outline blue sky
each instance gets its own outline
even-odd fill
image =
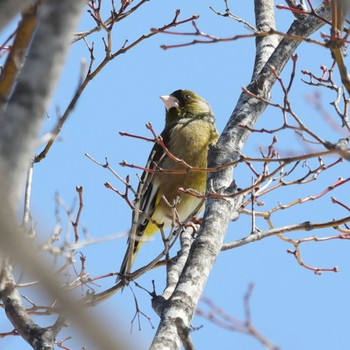
[[[84,156],[87,152],[102,163],[107,156],[111,166],[122,176],[130,174],[132,183],[137,186],[137,171],[123,168],[118,164],[123,160],[143,166],[153,145],[141,141],[120,136],[119,130],[150,137],[144,123],[151,121],[156,131],[161,133],[164,123],[164,107],[159,97],[180,88],[187,88],[195,91],[209,101],[215,113],[218,131],[222,131],[234,107],[242,87],[249,83],[254,59],[254,39],[208,45],[199,45],[164,51],[159,45],[186,42],[189,38],[159,34],[108,64],[84,92],[55,144],[46,159],[34,167],[32,215],[43,240],[55,227],[55,193],[59,195],[67,207],[77,203],[75,186],[84,186],[84,207],[80,223],[92,238],[101,238],[119,234],[126,236],[131,222],[131,212],[123,200],[103,185],[107,180],[122,191],[123,185],[103,168],[97,166]],[[342,329],[349,321],[349,302],[346,296],[349,285],[350,267],[347,240],[303,244],[302,249],[303,258],[311,265],[323,267],[339,266],[340,273],[324,273],[320,277],[299,266],[286,249],[293,249],[275,236],[241,248],[221,253],[215,265],[205,290],[204,294],[220,307],[237,318],[244,318],[243,297],[249,283],[256,285],[251,300],[251,311],[254,325],[264,336],[284,350],[348,349],[348,336]],[[204,0],[181,1],[177,0],[152,0],[114,29],[113,46],[116,51],[127,39],[131,41],[148,32],[150,28],[162,26],[173,18],[176,9],[181,8],[181,19],[195,14],[201,14],[197,24],[202,31],[221,37],[247,33],[243,25],[214,14],[208,6],[224,11],[224,3]],[[343,136],[337,131],[333,131],[311,104],[307,103],[307,96],[315,93],[316,89],[300,82],[302,68],[318,73],[320,64],[330,66],[332,62],[329,52],[322,48],[303,43],[297,50],[299,57],[295,85],[290,97],[295,110],[304,121],[326,139],[334,141]],[[316,202],[310,202],[276,214],[273,218],[275,226],[280,226],[312,220],[318,222],[349,215],[330,201],[331,195],[346,203],[349,189],[348,183]],[[56,111],[63,112],[73,95],[79,80],[81,59],[89,60],[89,54],[82,41],[73,45],[63,74],[48,112],[41,135],[50,131],[56,120]],[[194,327],[204,326],[192,336],[197,349],[227,349],[256,350],[264,348],[254,339],[222,329],[197,316],[192,323]],[[347,178],[349,171],[347,161],[340,166],[320,175],[318,180],[305,187],[283,188],[263,198],[265,206],[256,210],[265,210],[297,198],[318,194],[341,177]],[[81,252],[87,256],[87,269],[92,277],[117,271],[126,248],[126,238],[85,247]],[[127,289],[94,310],[106,319],[107,327],[124,329],[127,337],[130,332],[130,323],[135,311],[132,294]],[[278,135],[279,141],[276,146],[282,156],[305,152],[305,147],[292,132],[283,132]],[[148,346],[155,332],[146,319],[141,319],[142,331],[136,324],[130,337],[144,348]],[[259,147],[266,148],[272,141],[272,134],[253,134],[244,149],[246,155],[259,156]],[[251,226],[250,218],[242,215],[240,219],[229,226],[226,242],[249,234]],[[138,282],[151,291],[153,278],[160,294],[164,285],[164,269],[158,269],[143,276]],[[159,237],[144,246],[134,266],[139,267],[157,253],[161,245]],[[149,295],[133,286],[141,308],[151,319],[154,326],[158,326],[158,318],[151,308]],[[279,126],[282,119],[279,110],[268,108],[255,128]],[[252,2],[232,2],[232,12],[254,24]],[[243,187],[251,183],[252,173],[243,165],[236,170],[237,185]],[[277,28],[282,31],[292,23],[293,18],[287,11],[276,11]],[[307,237],[313,235],[327,236],[337,234],[335,230],[328,229],[323,232],[299,232],[287,235],[292,238]],[[104,53],[100,33],[87,39],[95,42],[96,62],[100,60]],[[77,350],[85,341],[71,328],[64,333],[75,338],[66,344]],[[326,110],[335,115],[329,104],[335,97],[323,88],[322,99]],[[81,31],[94,25],[89,15],[85,13],[80,24]],[[280,87],[275,85],[272,101],[282,103]],[[9,338],[1,341],[6,348],[14,348],[19,340]],[[97,292],[113,284],[114,278],[99,281],[101,288],[96,287]],[[287,80],[290,75],[292,64],[288,64],[282,76]],[[187,24],[176,31],[193,31],[192,25]],[[258,220],[259,229],[267,229],[266,222]],[[2,320],[2,331],[8,330],[9,326]],[[67,221],[65,213],[61,211],[60,216],[63,222]],[[327,158],[325,162],[330,162],[336,158]],[[21,349],[27,349],[21,340]]]

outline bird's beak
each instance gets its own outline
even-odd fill
[[[168,111],[173,107],[179,107],[179,103],[178,99],[173,96],[169,95],[163,95],[165,96],[160,96],[160,98],[164,104],[166,108]]]

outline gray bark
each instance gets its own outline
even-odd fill
[[[70,44],[71,37],[80,17],[85,0],[72,1],[68,0],[47,0],[41,9],[37,29],[28,52],[27,58],[22,69],[19,74],[16,86],[4,110],[0,115],[0,196],[1,200],[0,213],[0,296],[8,317],[19,334],[35,349],[53,349],[55,336],[62,326],[60,317],[51,328],[41,327],[30,318],[22,304],[22,300],[14,281],[10,261],[26,267],[36,279],[40,280],[45,291],[54,299],[58,300],[58,304],[62,309],[63,315],[70,315],[99,349],[123,349],[122,342],[117,343],[115,336],[102,327],[102,322],[92,315],[88,315],[83,309],[60,285],[56,278],[47,269],[46,263],[41,260],[37,250],[29,239],[17,224],[16,215],[18,208],[18,199],[23,187],[25,176],[35,148],[38,133],[45,115],[46,110],[60,73],[63,67]],[[8,1],[5,8],[9,16],[25,7],[19,5],[19,1]],[[22,4],[32,4],[28,0]],[[0,18],[4,12],[2,7]]]
[[[181,341],[177,326],[179,317],[183,322],[184,328],[189,329],[194,313],[210,272],[221,249],[229,221],[238,217],[240,201],[236,199],[222,199],[210,197],[207,200],[202,229],[198,237],[192,245],[190,254],[175,290],[169,299],[163,305],[160,323],[152,344],[151,349],[180,349]],[[252,128],[266,107],[266,103],[249,96],[243,92],[217,144],[209,153],[209,167],[215,167],[232,162],[238,159],[241,151],[250,133],[248,129],[239,126],[246,125]],[[271,65],[279,75],[301,42],[287,38],[280,40],[275,36],[266,38],[257,39],[257,50],[253,78],[247,89],[256,95],[268,100],[276,79],[275,75],[271,73]],[[228,194],[232,191],[233,169],[229,168],[208,175],[208,189],[214,188],[214,192]],[[313,16],[305,16],[294,21],[287,34],[307,37],[323,26],[324,22]],[[273,28],[274,24],[274,17],[272,13],[274,4],[273,0],[265,1],[255,0],[255,6],[257,26],[262,29]],[[330,10],[323,4],[316,10],[320,16],[329,20],[331,16]]]
[[[36,0],[0,0],[0,9],[1,7],[0,16],[0,30],[8,24],[16,15],[25,10],[31,6],[36,3]]]

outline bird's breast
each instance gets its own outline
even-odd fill
[[[200,120],[196,120],[191,122],[186,123],[175,126],[171,132],[170,140],[168,147],[171,153],[178,158],[183,160],[190,165],[194,167],[201,167],[205,168],[207,166],[208,148],[209,144],[216,142],[217,136],[216,130],[213,124]],[[175,168],[182,168],[180,162]]]

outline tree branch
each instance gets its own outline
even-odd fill
[[[192,245],[189,257],[180,278],[177,286],[161,316],[161,320],[156,334],[150,349],[180,349],[181,341],[177,333],[175,321],[178,317],[182,318],[185,327],[189,327],[201,294],[213,265],[221,249],[227,226],[232,217],[238,217],[240,203],[229,199],[225,200],[218,198],[208,198],[203,221],[202,230]],[[238,158],[245,143],[250,133],[247,128],[239,127],[242,125],[253,126],[266,107],[266,103],[250,97],[246,93],[242,93],[236,106],[217,144],[209,152],[209,167],[215,167],[232,162]],[[253,81],[248,85],[248,90],[269,100],[272,88],[276,80],[276,75],[271,72],[271,65],[279,75],[298,46],[300,42],[284,37],[267,62]],[[309,36],[321,27],[325,22],[314,16],[309,16],[294,22],[288,31],[288,35]],[[232,191],[232,179],[233,169],[231,168],[208,175],[208,187],[220,193]],[[330,18],[330,11],[323,3],[317,10],[319,17]],[[274,1],[269,1],[271,7]]]
[[[0,210],[0,261],[2,269],[0,273],[0,295],[5,306],[7,314],[19,333],[37,349],[51,349],[54,333],[49,334],[45,328],[38,327],[25,312],[17,289],[13,288],[14,280],[8,259],[26,267],[37,279],[42,281],[43,288],[51,295],[53,299],[57,299],[63,313],[74,316],[78,323],[94,341],[99,349],[113,349],[122,348],[123,344],[119,341],[117,346],[111,335],[102,327],[97,330],[94,322],[86,314],[78,304],[67,292],[63,291],[55,277],[47,269],[47,263],[43,262],[32,242],[28,239],[17,223],[16,217],[19,196],[34,147],[38,132],[52,92],[68,50],[70,38],[77,23],[85,1],[55,0],[47,0],[39,16],[39,24],[28,53],[25,64],[19,75],[15,89],[8,103],[7,108],[1,117],[0,138],[0,196],[2,203]],[[53,329],[58,330],[62,322],[56,322]]]
[[[22,11],[26,10],[37,2],[36,0],[0,0],[0,9],[1,7],[0,16],[0,29],[1,29],[7,25],[12,19],[15,15]]]
[[[37,24],[38,12],[38,6],[32,6],[23,13],[22,18],[16,30],[16,37],[11,48],[10,52],[7,57],[5,64],[1,72],[0,81],[0,112],[3,108],[3,106],[6,102],[13,88],[16,78],[25,58],[25,55]]]

